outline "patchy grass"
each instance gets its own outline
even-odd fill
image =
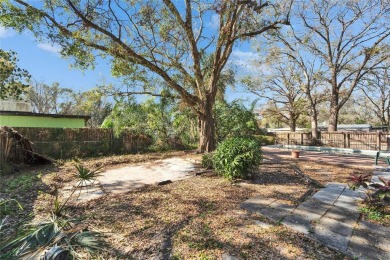
[[[39,196],[51,190],[42,181],[42,172],[37,169],[26,170],[24,171],[16,174],[1,176],[0,189],[0,200],[6,201],[12,199],[17,201],[22,205],[23,210],[20,209],[17,203],[6,203],[0,206],[0,219],[7,217],[7,220],[0,233],[0,243],[5,241],[5,240],[22,234],[24,229],[24,225],[30,222],[35,216],[34,210],[35,202]]]
[[[66,215],[79,218],[85,228],[105,233],[112,250],[102,255],[103,258],[138,259],[162,258],[167,257],[174,259],[218,259],[225,253],[244,259],[344,259],[342,255],[280,225],[272,225],[269,229],[256,225],[256,221],[271,223],[261,216],[241,209],[239,204],[250,197],[259,196],[281,199],[285,204],[298,205],[307,194],[315,189],[303,180],[287,162],[269,163],[261,165],[253,181],[238,182],[233,184],[211,172],[198,176],[162,186],[150,185],[128,193],[104,196],[98,199],[80,204],[71,205]],[[2,196],[15,196],[28,209],[19,214],[25,214],[18,223],[10,223],[14,230],[22,230],[21,225],[45,215],[50,209],[52,186],[62,187],[72,180],[72,174],[76,171],[70,161],[46,170],[38,169],[27,177],[23,174],[7,176],[7,181],[1,184],[1,191],[8,189]],[[104,165],[107,169],[130,163],[137,163],[175,156],[184,155],[184,152],[107,157],[82,161],[85,166],[91,169]],[[328,182],[333,180],[321,180],[317,169],[327,169],[327,166],[306,162],[302,165],[298,164],[303,172],[319,182]],[[25,183],[24,178],[30,178],[32,185]],[[11,239],[17,232],[13,232],[6,238]],[[330,166],[329,172],[335,170],[337,166]],[[338,167],[340,173],[346,169]],[[15,183],[21,183],[19,189]],[[304,167],[310,164],[312,168]],[[335,174],[334,179],[339,178]]]

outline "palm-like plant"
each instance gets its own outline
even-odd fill
[[[74,176],[78,179],[77,184],[73,189],[71,193],[65,201],[61,204],[56,191],[53,208],[49,219],[38,224],[30,227],[30,231],[25,235],[16,239],[0,248],[0,253],[7,259],[67,259],[70,255],[74,258],[83,258],[75,252],[79,248],[83,248],[91,253],[97,250],[105,250],[107,245],[102,238],[102,235],[99,233],[78,228],[75,221],[66,216],[62,213],[66,206],[69,200],[77,190],[94,183],[100,172],[99,171],[101,168],[92,171],[81,165],[76,165],[77,171]]]
[[[97,250],[104,250],[107,246],[100,233],[82,230],[75,228],[74,223],[70,220],[57,216],[53,214],[49,221],[42,222],[32,227],[31,231],[26,235],[15,240],[1,248],[0,251],[4,252],[8,250],[8,253],[3,256],[20,259],[58,259],[53,256],[57,256],[65,257],[59,259],[65,259],[69,256],[76,258],[83,258],[77,254],[76,250],[78,247],[87,249],[91,253]]]
[[[79,196],[81,192],[81,189],[85,187],[88,191],[88,186],[94,184],[94,183],[101,172],[100,170],[104,167],[103,166],[98,168],[94,170],[90,170],[82,165],[80,164],[76,164],[75,166],[77,170],[74,176],[77,180],[77,184],[71,192],[71,193],[62,205],[60,203],[58,198],[58,194],[59,193],[55,192],[55,196],[53,213],[58,216],[61,216],[64,208],[68,202],[69,200],[78,189],[80,191]]]
[[[82,165],[80,164],[76,164],[75,166],[77,170],[77,171],[74,176],[78,179],[78,187],[84,187],[94,183],[99,175],[100,175],[101,171],[100,171],[102,167],[100,167],[94,170],[90,170]]]

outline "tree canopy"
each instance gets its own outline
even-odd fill
[[[21,100],[26,92],[29,86],[28,81],[30,77],[29,73],[25,70],[18,67],[17,64],[18,60],[15,52],[11,51],[8,52],[0,49],[0,100],[11,99],[17,100]]]
[[[36,2],[16,0],[4,1],[0,6],[0,24],[21,31],[26,29],[32,31],[37,38],[47,40],[59,44],[62,48],[61,55],[74,57],[76,65],[82,68],[93,66],[97,56],[110,57],[114,75],[125,77],[142,92],[159,95],[160,88],[155,86],[153,78],[162,79],[169,88],[175,92],[195,113],[199,122],[199,151],[212,151],[215,147],[214,132],[214,120],[212,111],[216,96],[220,77],[236,44],[240,41],[259,35],[271,30],[278,30],[282,24],[289,24],[289,13],[290,3],[282,1],[228,0],[207,1],[191,0],[176,1],[168,0],[157,1],[151,0],[122,1],[118,0],[44,1]],[[211,24],[207,21],[213,16],[217,18],[217,24]],[[210,58],[210,63],[204,60]]]

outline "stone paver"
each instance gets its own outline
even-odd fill
[[[257,211],[259,212],[263,215],[264,215],[276,222],[280,222],[283,218],[294,210],[295,206],[285,204],[278,201],[276,201],[272,203],[267,207],[263,208]]]
[[[273,225],[268,223],[267,223],[257,220],[256,219],[254,224],[262,228],[267,229],[271,228]]]
[[[330,183],[296,208],[282,203],[278,200],[266,199],[259,197],[250,199],[242,203],[242,208],[259,213],[272,220],[304,234],[332,248],[352,257],[359,259],[390,259],[390,228],[388,228],[363,221],[359,222],[360,213],[358,209],[358,202],[365,198],[365,194],[363,189],[359,189],[355,191],[349,190],[345,184],[334,183]],[[381,171],[378,167],[373,176],[373,180],[378,180],[379,175],[390,180],[390,172],[386,171]]]
[[[222,260],[237,260],[239,259],[226,253],[225,253],[223,254],[222,255]]]

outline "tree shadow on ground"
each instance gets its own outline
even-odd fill
[[[0,206],[0,219],[7,218],[0,232],[0,245],[10,241],[16,237],[24,233],[26,229],[26,224],[29,224],[35,217],[37,212],[46,210],[49,194],[53,192],[52,187],[50,187],[42,181],[43,176],[48,173],[56,170],[56,166],[52,165],[46,165],[42,166],[20,166],[18,172],[0,176],[0,199],[3,201],[16,200],[22,207],[22,209],[19,208],[17,203],[6,203]],[[41,204],[37,203],[39,200]]]
[[[213,257],[220,257],[224,252],[242,258],[252,259],[261,257],[266,258],[287,259],[298,255],[302,253],[307,256],[312,255],[319,249],[324,251],[327,256],[333,256],[334,252],[330,252],[314,243],[308,242],[294,232],[288,231],[284,227],[274,226],[268,231],[253,224],[260,216],[240,209],[240,203],[256,194],[257,190],[247,186],[233,185],[227,181],[214,175],[207,175],[176,182],[163,186],[156,186],[150,185],[128,193],[113,195],[107,195],[96,200],[72,207],[72,215],[82,216],[85,220],[85,224],[94,229],[105,230],[113,235],[108,239],[113,249],[107,257],[115,256],[120,258],[139,259],[163,259]],[[277,243],[286,244],[297,254],[283,251],[283,247],[277,247]],[[281,183],[289,183],[293,185],[298,182],[295,177]]]

